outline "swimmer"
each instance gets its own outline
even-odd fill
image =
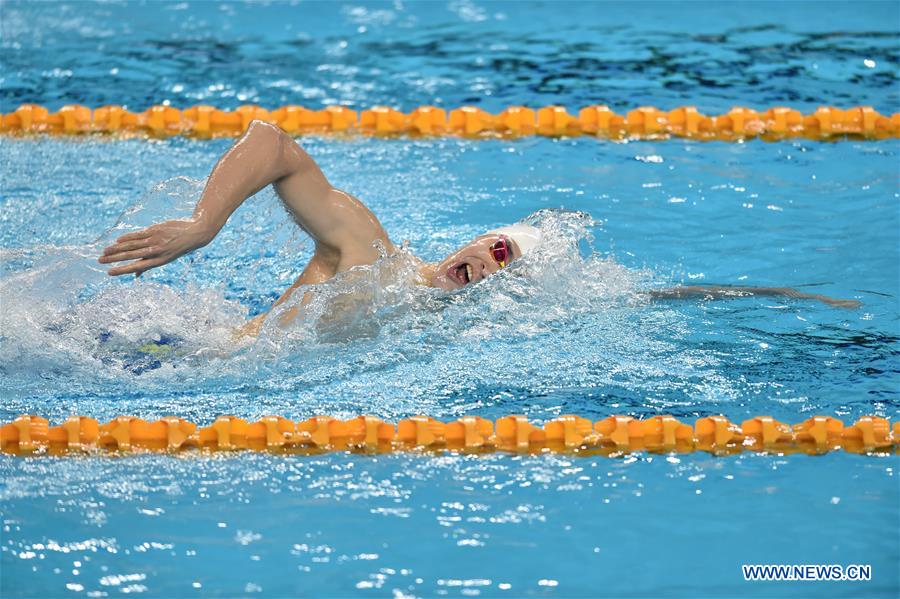
[[[223,227],[230,216],[245,200],[271,184],[295,221],[315,242],[314,254],[296,281],[274,302],[273,307],[283,303],[301,286],[321,283],[356,266],[371,265],[380,257],[378,244],[389,254],[397,251],[378,219],[360,200],[332,186],[313,159],[287,134],[277,127],[261,121],[252,121],[245,133],[221,158],[212,171],[191,218],[167,221],[122,236],[104,250],[98,261],[103,264],[125,263],[109,269],[108,274],[114,276],[142,273],[170,262],[211,242]],[[421,262],[418,271],[420,282],[449,292],[483,280],[534,249],[541,241],[541,230],[527,225],[517,224],[491,231],[479,236],[437,264]],[[690,286],[649,292],[652,298],[673,299],[699,296],[713,299],[751,295],[776,295],[821,301],[830,305],[849,308],[858,306],[858,302],[804,293],[788,288],[708,287]],[[263,313],[248,322],[242,333],[256,336],[268,313]],[[295,306],[282,317],[288,321],[297,313]]]

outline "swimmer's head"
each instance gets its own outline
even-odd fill
[[[507,266],[513,261],[529,253],[541,242],[541,231],[535,227],[521,223],[493,230],[481,235],[446,258],[436,266],[430,282],[432,286],[447,290],[454,290],[479,281]]]

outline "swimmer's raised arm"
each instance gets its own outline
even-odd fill
[[[819,301],[831,306],[851,309],[860,307],[860,301],[839,299],[817,294],[805,293],[792,288],[780,287],[752,287],[730,286],[680,286],[667,289],[650,291],[650,296],[655,299],[681,299],[692,298],[721,299],[736,298],[748,296],[778,296],[799,299],[810,299]]]
[[[98,261],[104,264],[134,260],[130,263],[110,269],[109,275],[139,274],[172,261],[209,243],[219,232],[233,212],[248,198],[270,184],[274,184],[276,191],[297,222],[316,242],[315,260],[333,263],[334,268],[371,263],[378,257],[373,241],[381,240],[389,251],[393,247],[378,220],[360,201],[346,193],[333,188],[315,162],[291,137],[275,126],[259,121],[253,121],[244,135],[223,155],[214,168],[191,218],[184,220],[171,220],[119,237],[114,244],[106,248]]]

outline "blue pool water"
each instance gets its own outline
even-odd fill
[[[426,103],[453,108],[470,102],[493,112],[515,104],[582,106],[601,102],[620,112],[645,104],[667,109],[687,103],[709,113],[724,112],[736,103],[756,106],[789,105],[805,112],[822,105],[871,105],[881,112],[896,112],[899,102],[897,40],[898,7],[895,2],[756,2],[752,4],[707,2],[476,2],[472,0],[437,2],[103,2],[17,2],[5,1],[0,26],[4,64],[0,110],[8,111],[25,102],[41,102],[53,110],[69,102],[90,105],[123,104],[135,111],[166,100],[179,107],[202,103],[229,109],[246,103],[319,105],[340,104],[360,109],[383,103],[404,111]]]
[[[245,203],[213,245],[138,280],[110,280],[94,260],[106,241],[124,230],[187,213],[227,141],[2,138],[0,142],[0,421],[28,411],[58,422],[69,415],[158,417],[173,414],[204,424],[219,414],[350,417],[364,412],[394,421],[420,412],[444,419],[524,413],[537,423],[567,412],[587,416],[672,414],[687,421],[719,412],[736,421],[764,413],[793,424],[815,414],[900,418],[900,227],[897,141],[698,143],[687,141],[612,143],[587,138],[502,141],[302,138],[334,184],[364,199],[397,242],[432,261],[484,230],[531,215],[559,244],[452,298],[390,281],[409,267],[403,255],[382,262],[356,290],[373,298],[338,324],[313,306],[293,328],[266,327],[257,343],[233,343],[231,330],[268,306],[296,277],[312,249],[268,190]],[[0,595],[13,597],[146,596],[698,596],[896,596],[900,587],[898,458],[834,454],[823,456],[629,456],[621,459],[499,455],[282,457],[259,454],[65,459],[0,456]],[[47,105],[123,103],[136,111],[162,99],[231,107],[245,102],[412,106],[471,102],[492,110],[512,103],[670,107],[691,103],[710,113],[741,105],[869,104],[886,113],[898,111],[896,3],[733,5],[502,4],[453,2],[421,4],[0,4],[2,111],[29,100]],[[649,303],[643,291],[680,283],[790,286],[863,302],[858,311],[774,298]],[[872,564],[873,581],[865,583],[746,583],[740,572],[743,563]],[[165,338],[173,352],[148,358],[136,348]],[[319,293],[339,296],[351,283],[336,282]]]

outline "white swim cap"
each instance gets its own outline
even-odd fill
[[[515,224],[488,231],[487,234],[500,234],[505,235],[512,239],[518,247],[522,255],[526,255],[540,243],[542,235],[541,230],[533,226],[522,224]]]

